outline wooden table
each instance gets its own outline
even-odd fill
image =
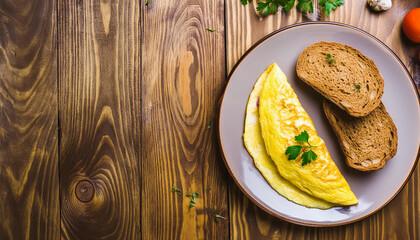
[[[355,26],[369,32],[384,42],[400,57],[416,80],[420,82],[420,65],[416,57],[420,46],[409,42],[401,32],[402,17],[411,9],[420,6],[419,0],[394,0],[391,10],[380,13],[370,11],[363,0],[348,0],[328,17],[321,15],[308,16],[293,9],[289,14],[280,13],[261,20],[256,16],[253,3],[243,7],[239,0],[184,0],[180,1],[158,0],[135,0],[116,1],[106,0],[0,0],[0,239],[254,239],[420,239],[420,208],[419,193],[420,171],[418,166],[408,183],[395,199],[373,216],[353,224],[331,228],[313,228],[300,226],[279,220],[260,210],[245,197],[228,175],[218,148],[216,124],[218,101],[226,83],[227,75],[244,52],[266,34],[290,24],[314,20],[335,21]],[[189,200],[185,193],[199,193],[196,206],[189,209]],[[214,212],[228,218],[215,223]],[[181,195],[171,191],[173,185],[183,191]]]

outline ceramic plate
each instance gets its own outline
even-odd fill
[[[357,28],[337,23],[316,22],[292,25],[275,32],[262,39],[249,50],[241,59],[232,71],[220,106],[219,125],[219,137],[221,149],[227,168],[237,184],[247,197],[267,212],[279,218],[298,224],[310,226],[333,226],[351,223],[362,219],[374,213],[383,207],[394,198],[407,182],[413,171],[419,157],[420,135],[420,113],[419,98],[414,82],[406,68],[396,55],[383,43],[371,35]],[[358,205],[347,207],[337,207],[326,210],[314,209],[304,207],[287,200],[272,189],[254,165],[253,160],[244,146],[242,136],[247,101],[254,84],[259,76],[268,66],[275,62],[283,70],[296,93],[302,105],[312,119],[319,135],[323,138],[333,159],[360,202]],[[322,97],[308,86],[298,79],[295,70],[295,65],[300,54],[307,46],[320,41],[330,41],[342,43],[355,47],[375,62],[383,77],[385,85],[382,100],[387,110],[394,121],[398,132],[398,150],[394,158],[388,161],[384,169],[368,173],[361,172],[352,169],[347,166],[336,137],[323,112],[322,105]]]

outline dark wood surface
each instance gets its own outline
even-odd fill
[[[141,114],[141,126],[142,132],[141,141],[142,195],[141,199],[142,235],[145,239],[226,239],[229,235],[228,223],[216,224],[209,209],[211,208],[222,216],[228,216],[227,187],[223,182],[226,172],[218,150],[216,127],[212,125],[217,116],[217,105],[225,80],[224,27],[224,8],[223,1],[211,1],[193,0],[191,1],[151,1],[148,6],[142,8],[142,30],[141,57],[142,61],[141,70],[142,77],[141,90],[142,107]],[[197,205],[189,209],[189,199],[184,195],[198,192]],[[173,185],[183,191],[180,195],[170,191]],[[210,33],[206,28],[217,29]]]
[[[58,2],[58,64],[60,140],[60,170],[61,228],[62,239],[137,239],[141,237],[140,220],[141,181],[140,162],[140,121],[141,117],[140,84],[140,27],[139,22],[140,10],[138,1],[125,1],[118,3],[110,1],[75,1],[63,0]],[[77,184],[84,179],[84,186],[76,188]]]
[[[420,239],[419,166],[399,195],[379,212],[361,221],[345,226],[326,228],[303,227],[274,218],[257,207],[241,192],[227,173],[218,149],[216,120],[219,99],[226,83],[226,77],[240,57],[256,42],[267,34],[290,24],[308,21],[336,21],[363,29],[386,43],[404,62],[415,80],[420,81],[420,64],[416,57],[420,46],[407,40],[401,31],[402,18],[411,8],[420,7],[420,1],[394,1],[391,9],[382,13],[374,13],[366,7],[365,0],[348,0],[327,18],[324,14],[303,14],[294,9],[288,14],[281,13],[261,19],[255,14],[255,3],[242,7],[240,0],[189,1],[149,0],[134,1],[88,0],[0,0],[0,239],[284,239]],[[199,193],[195,206],[189,209],[190,200],[185,194]],[[215,212],[226,218],[214,221]],[[182,193],[172,192],[172,186],[179,188]]]
[[[0,1],[0,239],[58,239],[60,235],[60,208],[59,195],[58,110],[57,75],[57,23],[56,18],[57,14],[56,1],[50,0],[43,1]]]

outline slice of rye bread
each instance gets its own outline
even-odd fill
[[[372,60],[363,55],[360,51],[350,46],[338,43],[322,41],[309,46],[300,55],[297,62],[296,71],[299,78],[349,114],[356,117],[365,116],[375,109],[379,104],[383,95],[384,83],[383,79],[378,69]],[[334,60],[329,61],[327,54],[331,55]]]
[[[346,159],[347,164],[351,167],[363,171],[368,171],[380,169],[384,167],[387,160],[391,159],[397,153],[397,146],[398,142],[397,129],[392,119],[381,102],[379,106],[368,115],[364,117],[352,117],[329,101],[324,99],[323,108],[329,122],[338,138]]]

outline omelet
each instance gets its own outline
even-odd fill
[[[314,208],[327,209],[333,207],[333,204],[314,197],[307,193],[302,191],[280,175],[275,164],[267,154],[261,132],[259,121],[259,116],[258,103],[263,84],[274,65],[274,63],[262,74],[254,86],[254,88],[250,95],[247,106],[246,112],[244,132],[243,137],[245,146],[254,160],[254,164],[274,190],[289,200],[304,206]]]
[[[261,91],[259,103],[259,121],[262,135],[267,153],[271,158],[275,164],[280,175],[304,192],[331,203],[339,205],[356,205],[358,201],[348,184],[331,158],[328,152],[324,142],[318,135],[311,119],[301,105],[295,93],[288,82],[286,76],[276,64],[273,64]],[[309,143],[317,147],[311,149],[317,156],[316,160],[302,166],[302,160],[300,156],[294,160],[288,160],[288,155],[285,154],[287,147],[298,144],[293,138],[306,130],[309,135]]]

